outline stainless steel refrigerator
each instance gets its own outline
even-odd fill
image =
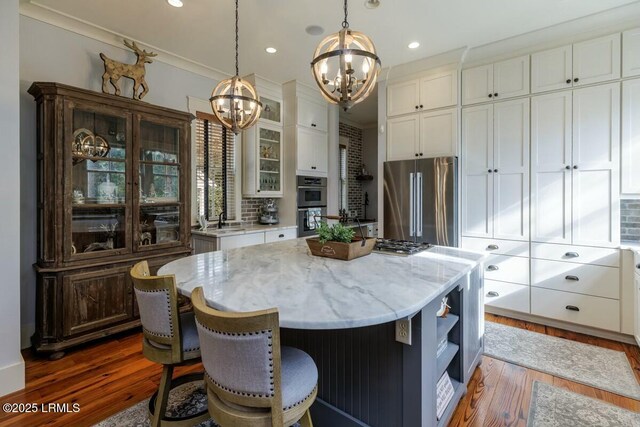
[[[458,217],[457,202],[458,172],[458,161],[456,157],[439,157],[414,160],[384,162],[384,238],[429,243],[446,246],[458,246],[457,235]]]

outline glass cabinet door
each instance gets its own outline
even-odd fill
[[[151,248],[159,244],[176,244],[182,240],[181,219],[181,189],[183,184],[181,180],[181,164],[185,161],[181,157],[181,151],[185,134],[181,124],[169,121],[161,123],[141,118],[138,123],[139,140],[138,167],[138,212],[134,214],[138,224],[136,236],[134,243],[136,248],[141,249]]]
[[[129,245],[127,222],[128,204],[130,196],[128,156],[131,134],[127,115],[107,108],[101,109],[68,102],[65,112],[65,137],[71,160],[71,181],[66,183],[67,197],[71,198],[71,214],[66,223],[71,236],[64,249],[66,259],[104,256],[103,252],[109,250],[110,254],[129,252]]]
[[[259,157],[258,165],[259,169],[258,174],[258,186],[260,193],[277,192],[281,192],[282,162],[282,132],[278,129],[258,126],[258,159]]]
[[[278,124],[282,124],[282,102],[278,100],[268,98],[264,96],[260,96],[260,100],[262,103],[262,110],[260,116],[260,120],[267,120]]]

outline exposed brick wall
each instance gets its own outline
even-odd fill
[[[249,223],[254,224],[259,222],[260,212],[260,208],[264,202],[265,198],[243,198],[241,202],[241,220]]]
[[[640,200],[632,199],[623,199],[620,201],[621,227],[621,240],[625,241],[640,241]]]
[[[363,134],[362,129],[343,123],[339,123],[339,136],[350,138],[347,153],[348,163],[347,161],[348,177],[348,193],[347,197],[348,203],[348,211],[356,210],[358,217],[363,217],[363,193],[361,181],[357,181],[356,177],[361,173],[362,163]]]

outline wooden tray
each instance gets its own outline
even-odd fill
[[[351,243],[345,243],[332,241],[328,241],[323,244],[319,242],[319,238],[310,238],[306,240],[308,246],[311,251],[312,255],[350,261],[349,260],[368,255],[372,252],[376,242],[376,238],[366,238],[364,247],[362,244],[362,237],[354,237]]]

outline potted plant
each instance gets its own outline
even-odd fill
[[[344,260],[350,260],[370,254],[374,247],[376,242],[376,238],[370,238],[356,237],[354,229],[339,223],[334,224],[330,226],[325,222],[320,222],[316,230],[319,237],[310,238],[306,240],[312,254],[316,256],[320,256]]]

